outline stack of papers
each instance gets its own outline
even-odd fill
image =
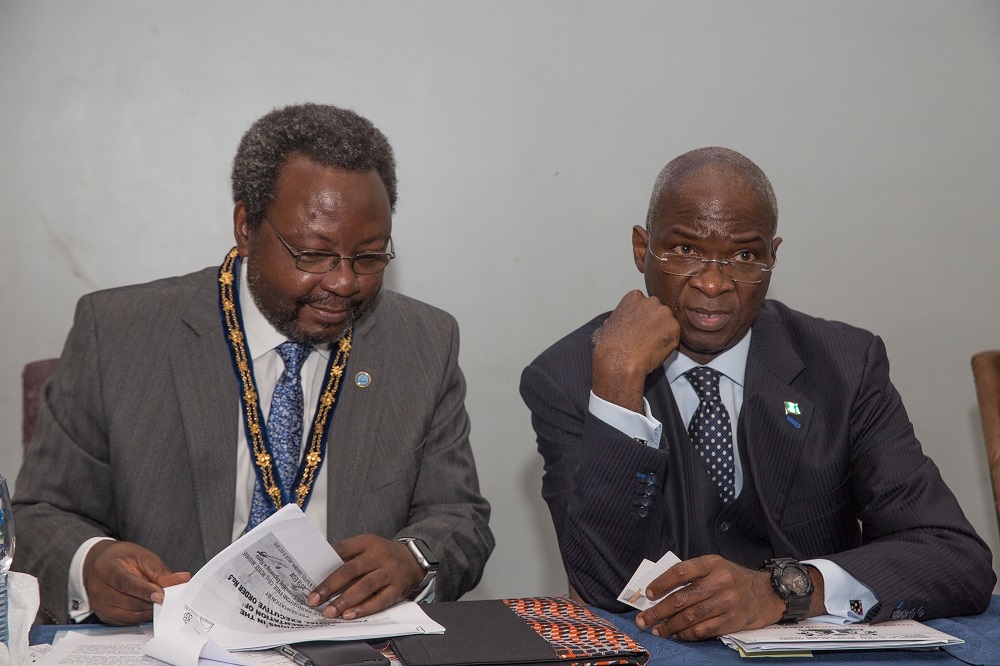
[[[305,605],[307,594],[344,562],[295,504],[282,508],[214,557],[185,584],[166,588],[162,607],[154,607],[155,637],[146,653],[176,664],[174,658],[163,658],[156,650],[161,646],[174,650],[179,644],[210,641],[227,650],[252,650],[272,647],[286,643],[314,640],[370,639],[418,633],[442,633],[445,628],[430,619],[417,603],[404,601],[380,612],[354,620],[330,619],[323,616],[321,607],[315,608]]]
[[[776,655],[780,653],[825,650],[919,649],[961,644],[962,640],[913,620],[892,621],[874,625],[864,623],[843,625],[805,620],[794,624],[772,625],[760,629],[743,631],[720,637],[723,643],[747,656]]]

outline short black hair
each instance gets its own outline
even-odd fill
[[[646,223],[650,230],[658,217],[660,203],[664,192],[680,186],[691,176],[707,167],[721,167],[742,187],[749,188],[765,207],[771,222],[771,236],[775,235],[777,230],[778,210],[777,200],[771,183],[760,167],[744,155],[734,150],[721,147],[706,147],[687,152],[671,160],[660,172],[655,182],[650,200]]]
[[[397,194],[396,165],[392,149],[385,135],[370,121],[351,110],[329,105],[303,103],[273,110],[256,121],[243,135],[233,162],[231,177],[234,204],[242,202],[246,210],[247,222],[252,229],[258,228],[263,219],[266,207],[274,198],[281,169],[290,155],[303,155],[319,164],[354,171],[376,171],[387,189],[391,210],[395,211]]]

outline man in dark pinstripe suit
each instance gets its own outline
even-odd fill
[[[632,229],[634,259],[650,295],[630,291],[610,314],[603,314],[550,347],[523,372],[521,387],[546,465],[543,485],[572,587],[587,601],[616,612],[628,609],[616,598],[642,559],[656,560],[670,549],[682,560],[648,586],[646,595],[654,600],[683,585],[687,585],[637,616],[637,624],[659,635],[698,640],[781,621],[819,616],[842,622],[980,614],[988,605],[995,581],[990,550],[975,533],[933,463],[923,453],[891,380],[882,340],[864,330],[803,315],[765,297],[781,239],[776,236],[777,205],[770,183],[758,166],[734,150],[709,148],[688,152],[666,165],[655,183],[646,224]],[[703,398],[699,384],[705,375],[718,378],[718,390]],[[722,436],[703,445],[698,427],[719,428]]]

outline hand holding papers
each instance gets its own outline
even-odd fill
[[[154,618],[155,635],[177,633],[188,623],[198,623],[202,633],[226,649],[258,649],[291,642],[314,640],[376,638],[415,633],[440,633],[445,629],[429,619],[416,603],[404,602],[378,613],[355,620],[331,619],[323,617],[322,606],[314,608],[305,604],[306,596],[344,562],[295,505],[287,505],[213,558],[186,584],[167,588],[164,603]]]
[[[645,559],[641,563],[620,595],[618,600],[642,611],[652,607],[666,596],[653,600],[648,599],[645,595],[648,585],[672,566],[682,561],[669,550],[655,563]],[[671,593],[681,588],[671,589]]]

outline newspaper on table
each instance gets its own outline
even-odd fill
[[[772,625],[758,629],[738,632],[720,637],[723,643],[747,655],[761,655],[792,651],[899,649],[918,649],[960,644],[965,641],[913,620],[890,621],[878,624],[861,623],[844,625],[804,620],[794,624]]]
[[[306,605],[305,598],[314,588],[342,564],[342,560],[295,504],[284,507],[214,557],[185,584],[166,588],[164,603],[154,609],[154,644],[162,636],[174,636],[188,624],[195,624],[199,634],[228,650],[262,649],[286,643],[313,640],[367,639],[421,633],[444,633],[444,627],[430,619],[416,603],[405,601],[378,613],[354,620],[330,619],[322,615],[324,605],[314,608]]]

